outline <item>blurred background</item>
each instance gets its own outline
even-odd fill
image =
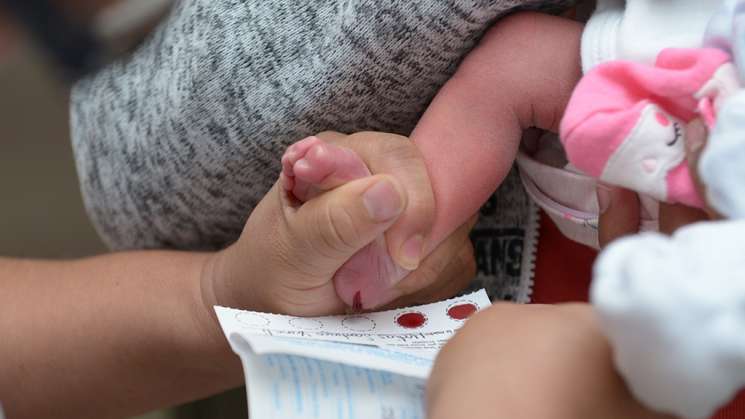
[[[27,45],[18,45],[0,66],[0,159],[0,232],[0,255],[22,257],[61,258],[77,257],[101,253],[104,248],[85,214],[72,155],[68,124],[67,91],[64,85],[54,78],[42,57]]]
[[[2,194],[0,200],[0,255],[29,258],[75,258],[103,253],[105,249],[85,213],[73,159],[68,127],[68,92],[66,86],[54,77],[44,58],[28,45],[20,45],[0,65],[0,190]],[[149,414],[136,419],[188,419],[197,417],[194,406]]]

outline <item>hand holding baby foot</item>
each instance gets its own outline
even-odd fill
[[[342,312],[352,301],[339,299],[333,279],[336,273],[353,255],[382,237],[383,233],[404,217],[415,217],[424,235],[432,220],[433,202],[426,171],[418,156],[416,146],[403,137],[388,134],[368,133],[350,136],[326,133],[300,143],[299,147],[291,150],[283,163],[290,167],[252,214],[239,241],[213,258],[204,270],[203,293],[208,307],[216,304],[297,315],[322,315]],[[463,285],[474,273],[472,250],[468,238],[469,227],[464,227],[434,250],[433,257],[422,261],[419,269],[402,281],[377,291],[382,299],[370,303],[369,308],[408,295],[415,299],[440,298],[459,290],[452,287]],[[397,174],[369,176],[353,180],[367,172],[366,166],[373,172]]]
[[[410,212],[421,221],[413,226],[422,225],[422,231],[414,234],[415,250],[408,242],[398,247],[396,237],[393,233],[388,241],[383,233],[343,265],[335,275],[336,290],[344,302],[357,309],[370,308],[389,302],[402,294],[395,285],[410,273],[409,269],[417,268],[425,234],[431,224],[433,200],[426,171],[413,145],[404,137],[371,133],[362,133],[349,136],[333,133],[326,133],[304,139],[289,148],[282,159],[283,169],[283,188],[298,201],[305,202],[324,191],[332,189],[351,181],[372,175],[370,168],[377,173],[389,173],[406,181],[404,186],[413,197]],[[401,263],[397,263],[392,256],[398,254]],[[347,147],[354,147],[359,153]]]
[[[312,136],[290,146],[282,159],[283,172],[282,177],[283,186],[295,199],[305,203],[322,192],[371,175],[364,161],[350,149],[326,142],[317,136]],[[336,272],[334,279],[339,296],[355,309],[360,310],[365,306],[369,307],[389,299],[383,295],[390,292],[392,282],[403,278],[408,272],[397,265],[389,255],[385,238],[382,232],[379,237],[357,253]],[[372,189],[365,205],[374,209],[384,197],[376,197],[377,189]]]
[[[469,229],[462,228],[434,252],[439,258],[429,258],[423,262],[424,240],[433,222],[434,201],[426,169],[417,148],[407,138],[389,134],[361,133],[348,136],[335,133],[324,133],[298,142],[289,148],[282,160],[283,165],[282,184],[287,193],[301,203],[310,200],[319,194],[354,180],[377,174],[390,174],[399,179],[408,196],[408,206],[394,226],[385,235],[381,234],[371,243],[356,254],[337,271],[334,280],[338,294],[345,303],[358,309],[370,309],[388,303],[397,298],[425,289],[427,294],[440,296],[444,290],[453,293],[459,291],[448,284],[440,284],[439,278],[430,272],[449,271],[457,280],[447,282],[460,286],[468,280],[473,272],[472,253],[467,239]],[[409,276],[422,262],[426,268]]]
[[[300,206],[293,202],[277,182],[252,213],[238,242],[213,257],[207,267],[203,289],[209,306],[219,305],[300,316],[317,316],[343,312],[345,305],[337,296],[332,278],[335,272],[351,257],[390,227],[407,206],[408,196],[396,179],[385,174],[356,180],[308,201]]]

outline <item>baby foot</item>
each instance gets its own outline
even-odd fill
[[[324,191],[329,190],[353,180],[368,176],[371,174],[362,160],[352,150],[326,143],[317,137],[309,137],[289,147],[282,159],[283,173],[283,187],[301,202],[306,202]]]
[[[371,175],[363,160],[352,150],[327,143],[317,137],[309,137],[289,147],[282,159],[282,185],[285,190],[300,202],[305,202],[326,191],[337,187],[351,181]],[[394,283],[406,276],[408,272],[396,264],[389,254],[384,234],[358,252],[338,270],[334,277],[334,281],[337,293],[345,303],[357,310],[372,308],[389,301],[393,295],[391,288]]]

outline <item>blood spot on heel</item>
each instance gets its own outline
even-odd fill
[[[353,298],[353,303],[352,308],[353,310],[358,312],[362,311],[363,308],[362,303],[361,291],[357,291],[359,292],[356,292]]]

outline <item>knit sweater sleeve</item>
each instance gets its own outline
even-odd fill
[[[82,192],[89,215],[106,243],[113,249],[154,248],[214,249],[236,240],[250,212],[274,182],[279,172],[279,157],[287,145],[307,135],[326,130],[346,131],[376,130],[408,134],[434,95],[454,72],[459,62],[497,18],[521,8],[557,11],[571,4],[574,0],[421,0],[290,1],[180,0],[167,20],[134,55],[77,84],[71,97],[72,136]]]

